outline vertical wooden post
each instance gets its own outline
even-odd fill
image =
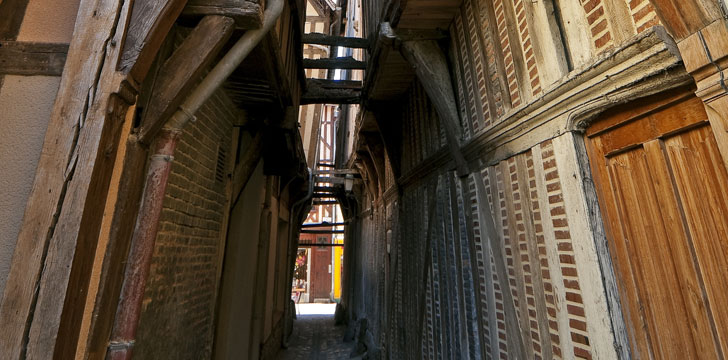
[[[0,354],[8,358],[72,358],[75,353],[85,302],[76,300],[86,294],[104,208],[123,122],[129,106],[136,101],[137,83],[145,78],[147,66],[136,67],[136,59],[153,57],[173,23],[186,0],[170,0],[151,2],[133,2],[118,0],[82,0],[60,86],[48,127],[34,182],[26,208],[0,310]],[[123,46],[128,38],[145,39],[132,48],[135,55],[124,56]],[[129,68],[119,68],[122,58],[128,59]],[[136,71],[134,77],[128,76],[133,67]]]

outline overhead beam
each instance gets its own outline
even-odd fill
[[[205,17],[203,16],[216,15],[230,17],[234,19],[237,29],[256,29],[262,27],[263,17],[263,10],[260,4],[251,1],[241,0],[189,0],[182,12],[182,17],[188,18]]]
[[[207,67],[212,61],[232,34],[234,27],[234,22],[232,18],[221,16],[206,16],[201,21],[192,31],[162,66],[152,91],[152,100],[143,115],[139,138],[142,143],[150,144],[164,124],[178,108]]]
[[[305,234],[342,234],[346,231],[344,230],[301,230],[300,233]]]
[[[313,206],[314,205],[331,205],[338,204],[339,202],[335,200],[316,200],[312,201]]]
[[[307,78],[306,81],[307,87],[315,87],[327,89],[357,89],[361,90],[363,82],[359,80],[337,80],[321,79]]]
[[[304,243],[300,243],[299,242],[298,247],[341,247],[346,246],[343,244],[320,244]]]
[[[323,223],[310,223],[301,225],[302,228],[314,228],[319,227],[338,226],[343,226],[347,224],[348,223],[343,222],[337,223],[321,222]]]
[[[35,75],[58,76],[62,74],[68,51],[68,44],[60,44],[29,42],[7,41],[0,41],[0,75],[22,75],[31,76]]]
[[[303,68],[328,69],[358,69],[362,70],[366,69],[366,62],[356,60],[352,57],[336,57],[338,58],[315,59],[303,59]]]
[[[347,89],[334,89],[312,88],[307,88],[305,92],[301,96],[301,105],[316,104],[357,104],[361,102],[361,90]]]
[[[313,44],[333,46],[352,48],[363,48],[365,49],[369,47],[369,42],[366,38],[346,37],[329,35],[321,33],[308,33],[302,35],[302,42],[305,44]]]

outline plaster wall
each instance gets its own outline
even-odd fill
[[[3,292],[27,200],[31,189],[48,122],[60,82],[60,77],[40,76],[20,76],[6,75],[0,83],[0,142],[0,164],[0,294]],[[27,41],[53,43],[70,43],[80,0],[50,1],[30,0],[17,39],[19,41]]]
[[[37,77],[6,76],[0,94],[0,156],[0,236],[0,294],[3,291],[9,270],[26,203],[31,189],[49,117],[60,81],[59,77]]]

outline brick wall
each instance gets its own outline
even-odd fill
[[[210,357],[213,333],[213,313],[215,304],[223,231],[221,224],[226,210],[225,175],[222,180],[217,173],[218,168],[219,154],[221,150],[230,154],[232,124],[236,115],[234,105],[223,92],[219,91],[202,108],[197,114],[197,120],[186,127],[178,143],[165,197],[150,273],[145,293],[137,343],[134,357],[144,359],[201,359]]]

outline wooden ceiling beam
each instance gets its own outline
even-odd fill
[[[319,33],[308,33],[302,35],[302,40],[304,44],[313,44],[334,46],[352,48],[363,48],[365,49],[369,47],[369,40],[362,38],[350,37],[336,36]]]
[[[235,24],[238,29],[256,29],[262,27],[263,17],[263,10],[260,5],[252,1],[240,0],[189,0],[183,11],[181,16],[185,18],[197,18],[212,15],[217,15],[230,17],[235,20]]]
[[[314,59],[303,59],[303,64],[304,68],[327,69],[358,69],[362,70],[366,69],[367,62],[355,60],[353,57],[336,57],[338,58]]]

